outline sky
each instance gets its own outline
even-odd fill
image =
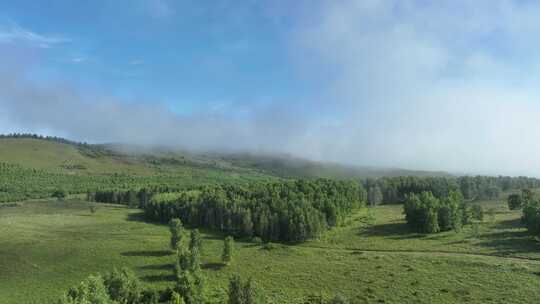
[[[540,175],[540,158],[535,157],[540,148],[540,51],[540,3],[532,0],[460,0],[442,1],[410,0],[316,1],[256,0],[174,1],[170,0],[92,1],[0,1],[0,133],[27,132],[61,136],[91,143],[116,142],[150,145],[167,145],[189,149],[286,153],[311,159],[355,165],[446,171],[471,174]]]

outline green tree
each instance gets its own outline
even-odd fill
[[[243,287],[243,292],[244,304],[254,304],[259,303],[261,302],[259,293],[252,278],[249,278],[245,283]]]
[[[508,205],[508,208],[511,210],[517,210],[521,208],[522,206],[522,196],[519,194],[510,194],[507,201]]]
[[[224,245],[222,255],[222,261],[225,265],[229,265],[231,262],[233,258],[234,250],[234,240],[232,236],[227,236],[224,241]]]
[[[170,220],[169,224],[170,234],[171,232],[170,245],[171,249],[177,251],[181,243],[183,230],[183,226],[181,220],[177,218],[174,218]]]
[[[193,229],[192,231],[191,229],[189,247],[190,251],[192,251],[196,248],[199,253],[202,253],[202,238],[200,233],[198,229]]]
[[[521,191],[522,203],[523,205],[528,203],[532,201],[533,201],[534,197],[534,193],[529,189],[522,189]]]
[[[228,304],[256,304],[263,303],[264,301],[263,297],[255,285],[254,281],[251,278],[244,282],[242,280],[239,275],[235,275],[230,278],[229,282],[228,297]]]
[[[533,200],[524,205],[522,212],[523,212],[522,221],[528,229],[529,233],[533,234],[537,236],[540,235],[540,200]]]
[[[67,193],[65,189],[58,189],[53,192],[52,197],[57,198],[59,200],[63,200],[67,197]]]
[[[173,291],[171,295],[171,300],[170,298],[169,304],[185,304],[184,300],[183,299],[177,292]]]
[[[85,304],[89,303],[94,304],[113,304],[114,302],[110,297],[104,283],[103,277],[99,275],[94,276],[92,275],[82,282],[77,287],[71,288],[61,301],[64,301],[64,303],[70,303]]]
[[[377,185],[371,186],[368,192],[368,203],[370,206],[374,206],[379,204],[381,203],[383,199],[383,195],[381,190],[379,186]]]
[[[482,206],[478,204],[474,204],[471,209],[472,211],[472,217],[477,220],[482,221],[483,221],[484,217],[484,211]]]
[[[114,269],[111,273],[104,275],[104,283],[108,290],[108,294],[110,295],[111,299],[119,303],[134,304],[139,303],[141,295],[143,289],[141,283],[134,273],[130,270],[126,268],[122,268],[121,270]]]
[[[229,281],[228,298],[228,304],[244,304],[244,294],[242,286],[243,285],[240,276],[236,275],[232,276]]]
[[[430,208],[426,210],[425,222],[424,225],[423,232],[428,233],[436,233],[440,231],[440,228],[438,222],[438,214],[436,210],[432,208]]]

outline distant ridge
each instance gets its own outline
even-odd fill
[[[265,175],[282,178],[324,178],[347,179],[370,178],[400,176],[453,176],[447,172],[435,171],[410,170],[395,168],[382,168],[363,166],[351,166],[335,163],[313,161],[285,154],[273,154],[245,152],[239,153],[203,152],[190,152],[173,148],[161,147],[150,148],[143,146],[120,144],[90,144],[53,136],[45,136],[27,133],[13,133],[5,135],[0,135],[0,160],[4,162],[13,163],[29,167],[43,169],[50,169],[80,173],[108,173],[151,174],[182,170],[182,168],[202,168],[210,170],[230,170],[237,171],[241,174],[246,171],[255,171]]]

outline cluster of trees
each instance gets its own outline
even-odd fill
[[[506,191],[514,189],[533,188],[540,187],[540,179],[524,177],[514,177],[500,176],[496,177],[482,176],[442,177],[426,177],[400,176],[398,177],[384,177],[377,179],[367,179],[362,182],[368,194],[367,198],[369,205],[376,205],[382,203],[395,203],[404,202],[408,194],[419,194],[423,192],[431,192],[435,197],[440,198],[447,197],[451,192],[460,191],[465,200],[486,199],[497,199],[502,191]]]
[[[110,273],[103,275],[91,275],[77,286],[73,287],[58,300],[57,304],[85,304],[89,303],[96,304],[117,304],[121,303],[130,304],[156,304],[166,297],[166,293],[162,294],[154,290],[144,288],[143,285],[133,272],[125,268],[121,270],[114,270]]]
[[[231,235],[243,237],[259,237],[266,241],[300,242],[317,236],[328,228],[338,225],[349,215],[352,210],[365,204],[366,193],[360,183],[319,179],[317,180],[304,180],[264,183],[254,183],[247,185],[228,185],[203,187],[196,190],[154,195],[144,207],[146,216],[150,219],[165,222],[173,218],[180,218],[184,224],[195,227],[203,227],[225,232]]]
[[[182,240],[184,232],[183,225],[179,219],[172,219],[169,225],[171,233],[171,248],[176,252],[175,272],[176,284],[174,290],[174,297],[182,299],[180,303],[193,304],[205,303],[205,279],[202,273],[200,257],[201,252],[202,240],[198,230],[192,230],[190,234],[189,246],[187,248]]]
[[[457,191],[452,191],[447,196],[440,198],[437,197],[430,192],[423,192],[419,194],[412,193],[407,196],[404,205],[404,210],[405,216],[408,226],[420,233],[436,233],[442,231],[454,230],[459,231],[463,225],[468,224],[472,219],[483,220],[483,210],[481,206],[477,204],[472,205],[464,202],[461,193]]]
[[[522,189],[520,193],[514,193],[509,195],[507,200],[508,204],[508,208],[511,210],[517,210],[521,209],[529,203],[533,201],[534,199],[534,193],[529,189]]]
[[[508,200],[508,208],[511,210],[515,210],[522,209],[522,222],[531,234],[538,236],[540,236],[540,199],[535,196],[533,192],[528,189],[523,189],[520,193],[516,193],[509,195]]]
[[[423,192],[418,195],[413,193],[407,196],[404,206],[404,211],[407,223],[411,228],[418,232],[425,233],[434,233],[453,229],[458,231],[462,225],[462,208],[461,198],[458,192],[453,192],[443,199],[436,198],[431,192]]]
[[[177,304],[203,304],[208,302],[204,297],[200,298],[194,298],[189,295],[189,290],[181,290],[178,285],[172,288],[167,288],[161,291],[145,288],[143,283],[128,269],[124,268],[101,275],[92,275],[87,278],[78,285],[69,289],[57,302],[57,304],[156,304],[160,303]],[[264,298],[261,293],[260,289],[256,288],[254,283],[251,279],[244,281],[237,275],[230,278],[229,287],[226,299],[222,299],[224,303],[233,304],[253,304],[264,303]]]
[[[450,192],[455,191],[459,189],[455,179],[444,177],[425,177],[403,176],[397,177],[384,177],[377,179],[368,179],[364,181],[364,185],[368,192],[368,204],[373,205],[381,203],[393,203],[404,202],[409,193],[419,194],[423,192],[430,192],[437,197],[443,197],[449,195]]]

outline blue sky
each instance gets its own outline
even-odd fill
[[[203,1],[134,0],[130,1],[46,1],[0,1],[0,132],[26,131],[51,134],[93,142],[113,141],[153,145],[170,145],[193,149],[245,150],[292,154],[313,159],[361,165],[440,170],[464,173],[540,175],[540,159],[531,156],[540,149],[540,142],[534,140],[540,132],[540,59],[538,34],[540,30],[540,2],[527,0],[387,0],[299,1],[227,0]]]
[[[39,81],[51,82],[68,80],[83,90],[92,90],[123,98],[161,102],[178,112],[195,111],[230,103],[263,102],[269,98],[281,98],[285,96],[306,96],[310,92],[298,75],[290,61],[290,51],[287,47],[290,24],[294,23],[294,12],[290,12],[285,8],[276,8],[257,2],[216,1],[211,3],[192,1],[141,0],[137,1],[90,1],[85,3],[69,1],[50,1],[47,5],[34,1],[5,1],[0,4],[0,23],[6,31],[18,29],[61,40],[41,52],[39,65],[34,76]],[[276,16],[274,12],[292,15]]]

